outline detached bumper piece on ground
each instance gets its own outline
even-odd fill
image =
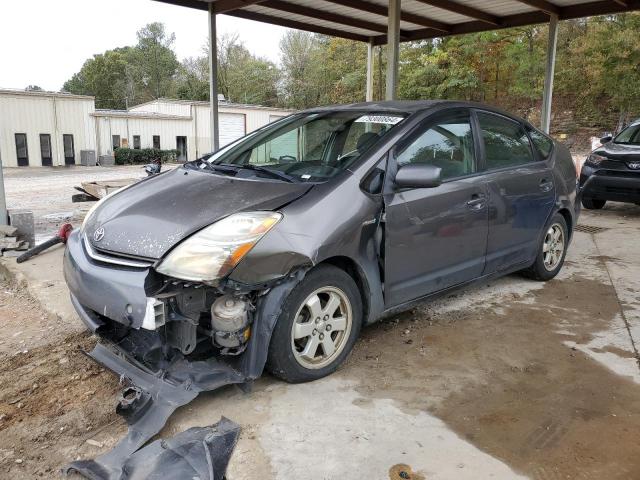
[[[178,360],[159,375],[147,371],[131,359],[127,359],[121,351],[99,344],[88,354],[104,366],[124,378],[128,385],[123,391],[116,411],[126,419],[129,425],[128,433],[111,451],[93,460],[75,461],[65,468],[64,473],[77,472],[92,480],[157,479],[185,479],[218,480],[222,479],[239,434],[239,425],[225,418],[214,426],[190,429],[169,440],[158,440],[143,448],[144,444],[161,430],[169,417],[177,408],[190,402],[203,390],[211,390],[236,381],[237,377],[230,371],[207,362],[192,364]]]

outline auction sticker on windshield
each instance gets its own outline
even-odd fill
[[[355,120],[355,122],[370,123],[385,124],[390,125],[394,125],[400,122],[404,118],[400,116],[374,115],[365,115]]]

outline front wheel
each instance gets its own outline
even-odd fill
[[[545,233],[538,247],[538,253],[532,266],[522,272],[528,277],[540,281],[546,281],[555,277],[559,272],[564,262],[568,245],[568,227],[565,219],[561,214],[556,213],[546,227]]]
[[[606,200],[597,199],[589,198],[583,198],[581,202],[584,208],[592,210],[602,209],[605,205],[606,204]]]
[[[292,291],[287,298],[273,332],[268,354],[267,369],[274,375],[290,383],[299,383],[315,380],[333,373],[344,361],[351,351],[360,331],[362,319],[362,301],[356,284],[348,274],[335,266],[324,265],[311,270],[307,275]]]

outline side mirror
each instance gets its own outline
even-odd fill
[[[441,168],[428,164],[406,164],[398,168],[395,179],[395,186],[402,188],[431,188],[439,186],[442,182],[441,175]]]
[[[603,144],[610,142],[613,138],[614,137],[610,134],[606,134],[606,135],[600,138],[600,143]]]

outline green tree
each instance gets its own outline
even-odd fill
[[[137,32],[138,43],[133,50],[133,58],[135,62],[132,66],[136,80],[142,83],[145,93],[151,98],[170,97],[174,90],[174,80],[180,65],[173,50],[173,45],[175,41],[175,34],[166,32],[164,24],[155,22],[147,25]]]
[[[128,67],[132,50],[128,47],[107,51],[103,54],[96,55],[84,63],[80,71],[64,84],[63,90],[70,93],[96,96],[96,108],[105,108],[120,109],[125,108],[129,100],[135,100],[135,98],[127,99]]]

